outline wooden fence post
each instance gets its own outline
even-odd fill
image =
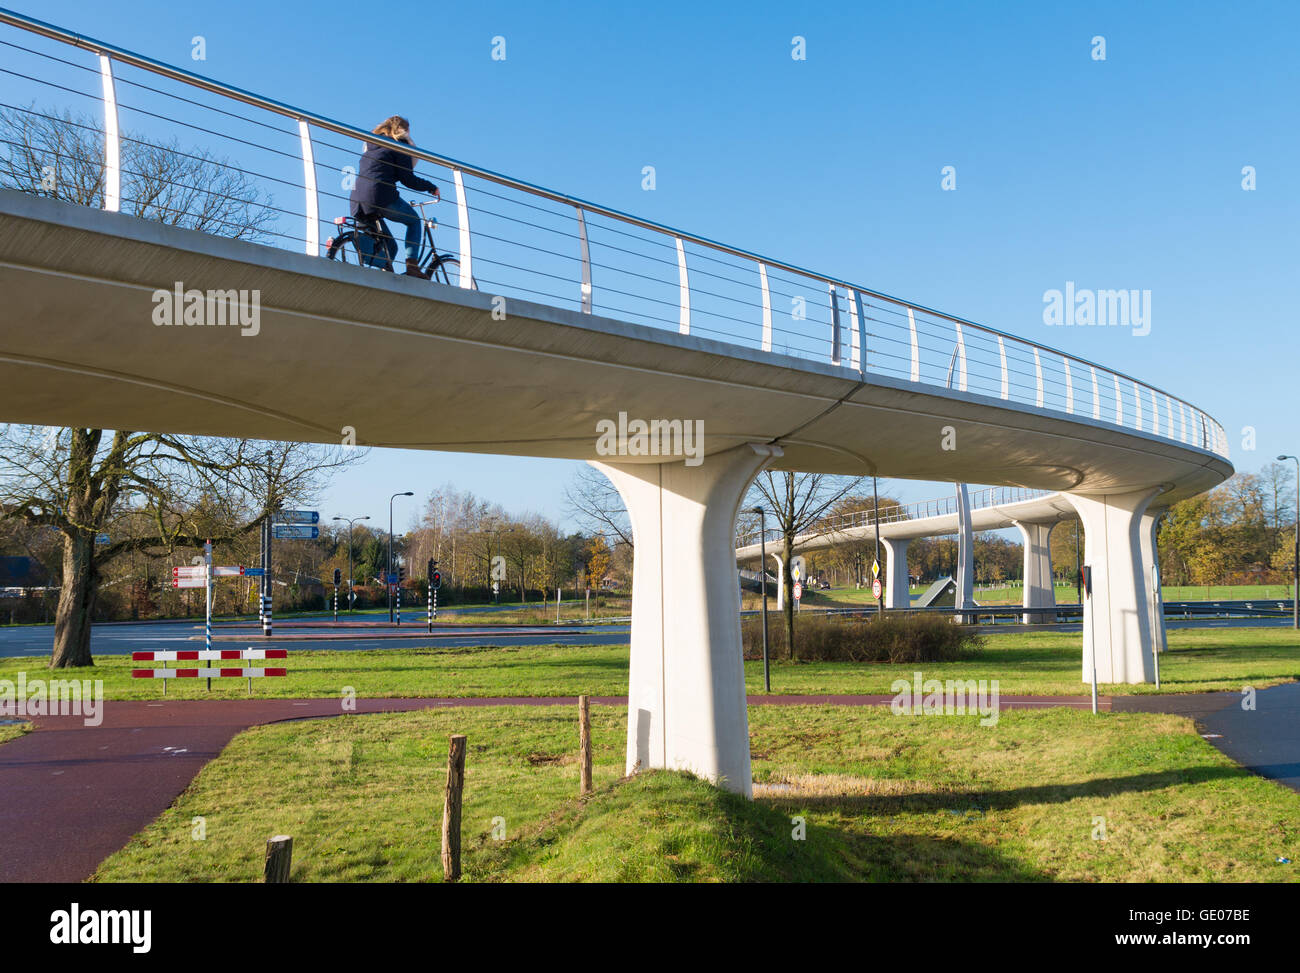
[[[264,883],[288,883],[290,875],[293,837],[280,835],[268,839],[266,849]]]
[[[451,735],[447,769],[447,778],[442,825],[441,855],[445,881],[455,881],[459,879],[461,872],[461,812],[467,737],[463,735]]]
[[[580,738],[580,794],[586,794],[592,792],[592,754],[590,724],[590,704],[588,695],[581,695],[578,702],[579,706]]]

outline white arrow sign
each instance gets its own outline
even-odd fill
[[[243,566],[214,566],[212,572],[214,577],[222,577],[241,576],[244,571]]]
[[[173,580],[173,587],[178,588],[201,588],[206,587],[207,582],[206,578],[200,577],[182,577]]]

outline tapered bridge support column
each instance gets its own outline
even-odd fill
[[[769,557],[773,558],[776,562],[776,611],[780,612],[784,610],[785,601],[784,576],[784,560],[779,554],[769,553]]]
[[[1048,623],[1055,620],[1055,599],[1050,546],[1050,535],[1055,523],[1028,523],[1016,521],[1023,541],[1023,574],[1024,580],[1022,620],[1024,624]]]
[[[1098,683],[1135,683],[1154,682],[1152,625],[1141,535],[1143,516],[1159,489],[1108,495],[1068,495],[1082,522],[1086,537],[1084,563],[1093,570],[1091,600],[1085,595],[1083,618],[1083,682],[1090,682],[1094,656]]]
[[[885,609],[905,609],[910,607],[910,592],[907,556],[910,539],[903,538],[887,539],[881,535],[880,542],[886,551],[885,586]]]
[[[1153,638],[1157,651],[1164,652],[1167,648],[1167,639],[1164,618],[1164,607],[1160,576],[1157,537],[1160,518],[1167,512],[1167,508],[1147,509],[1142,517],[1140,531],[1145,584],[1152,623]]]
[[[690,467],[681,462],[660,464],[592,463],[610,478],[628,509],[635,541],[626,772],[649,768],[685,769],[735,792],[753,796],[734,549],[735,519],[750,481],[782,450],[756,443],[706,457],[701,465]]]
[[[954,602],[959,612],[963,609],[972,609],[976,607],[974,594],[973,532],[967,483],[960,483],[956,489],[958,524],[957,538],[958,546],[957,568],[955,578],[956,589]],[[967,614],[957,614],[957,621],[964,623],[971,619]]]

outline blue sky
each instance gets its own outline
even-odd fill
[[[1225,425],[1237,469],[1253,470],[1279,453],[1299,451],[1295,287],[1300,218],[1299,7],[1293,3],[914,3],[740,4],[658,3],[286,4],[45,1],[37,8],[11,0],[24,13],[366,128],[395,112],[411,117],[417,143],[447,155],[948,311],[1134,374],[1203,408]],[[321,504],[322,513],[386,519],[389,493],[452,482],[514,510],[562,516],[561,495],[575,464],[555,461],[384,451],[335,483]],[[1042,321],[1043,293],[1070,280],[1084,288],[1150,289],[1152,330],[1140,339],[1124,328],[1049,328]],[[948,494],[947,486],[891,481],[887,491],[910,500]],[[956,167],[957,190],[941,190],[942,167]],[[206,61],[191,60],[191,37],[205,37]],[[1242,190],[1242,167],[1256,167],[1257,189]],[[656,191],[641,190],[645,165],[656,168]],[[807,60],[790,57],[795,35],[806,38]],[[490,57],[495,35],[506,38],[506,60]],[[1256,429],[1256,450],[1241,449],[1245,426]],[[1091,57],[1095,35],[1105,37],[1106,60]]]

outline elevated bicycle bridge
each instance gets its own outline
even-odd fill
[[[0,192],[0,420],[336,443],[352,432],[367,445],[582,459],[607,473],[627,504],[636,538],[627,766],[686,768],[748,794],[750,771],[735,571],[734,524],[745,490],[762,469],[782,469],[984,483],[1066,494],[1085,522],[1096,622],[1084,626],[1083,673],[1095,662],[1101,682],[1150,680],[1153,644],[1141,539],[1152,512],[1219,483],[1232,473],[1222,427],[1190,403],[1122,372],[844,280],[656,223],[416,147],[409,151],[444,189],[444,232],[460,264],[459,287],[407,279],[322,259],[330,219],[346,208],[345,178],[370,132],[9,11],[0,11],[0,103],[37,132],[53,127],[69,136],[60,161],[32,145],[25,186]],[[156,324],[154,308],[176,290],[256,301],[257,328]],[[599,424],[626,418],[703,423],[698,456],[670,437],[667,455],[630,436],[611,447]],[[166,160],[203,159],[204,179],[189,186],[146,185],[139,171],[151,149]],[[215,172],[247,188],[236,224],[210,218]],[[97,178],[79,189],[59,180],[74,162]]]

